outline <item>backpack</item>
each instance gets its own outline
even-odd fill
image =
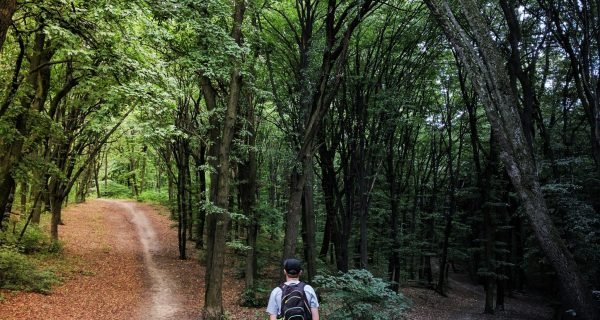
[[[312,315],[304,289],[306,283],[300,282],[299,283],[286,285],[286,284],[279,285],[282,291],[281,312],[278,318],[282,318],[285,320],[308,320],[312,319]]]

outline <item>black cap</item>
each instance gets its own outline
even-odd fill
[[[285,260],[283,266],[284,264],[284,270],[290,275],[298,275],[302,269],[300,261],[296,259],[292,258]]]

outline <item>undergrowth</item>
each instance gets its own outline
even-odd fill
[[[53,285],[60,282],[54,271],[50,269],[45,269],[37,268],[31,258],[19,252],[14,248],[6,247],[0,247],[0,288],[11,290],[25,291],[29,291],[48,294]]]
[[[50,237],[37,225],[29,225],[22,237],[19,240],[19,232],[13,232],[9,230],[0,231],[0,288],[11,290],[24,291],[29,291],[41,293],[49,293],[53,285],[60,282],[59,278],[54,270],[47,268],[40,268],[35,265],[39,264],[38,258],[43,258],[60,252],[62,248],[60,242],[55,241],[51,241]],[[23,226],[24,222],[20,222],[17,226],[16,230],[21,230]]]
[[[148,191],[144,191],[139,195],[138,200],[141,201],[145,202],[158,204],[162,205],[166,207],[170,207],[170,201],[169,203],[168,193],[164,192],[159,192],[152,190],[146,190]]]
[[[398,294],[388,288],[389,284],[381,279],[374,277],[368,270],[351,270],[346,273],[332,276],[316,276],[315,281],[322,298],[320,312],[324,319],[338,320],[345,319],[368,320],[385,320],[402,319],[409,308],[409,300],[401,294]]]

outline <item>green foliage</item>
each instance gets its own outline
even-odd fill
[[[139,201],[155,203],[160,204],[169,208],[170,204],[168,197],[168,194],[165,192],[159,192],[155,190],[146,190],[141,193],[138,198]]]
[[[558,226],[561,226],[562,235],[566,240],[567,245],[577,260],[584,277],[594,284],[600,281],[597,271],[597,267],[600,262],[600,225],[600,219],[593,207],[579,198],[577,191],[582,189],[580,185],[562,183],[544,185],[544,190],[549,206],[554,208],[553,213],[554,218]]]
[[[0,246],[7,247],[23,254],[44,253],[52,253],[57,252],[60,248],[55,246],[61,246],[58,244],[54,244],[49,237],[39,226],[30,224],[20,241],[18,238],[19,234],[22,229],[25,222],[23,220],[15,226],[15,233],[11,232],[8,230],[4,232],[0,232]]]
[[[284,212],[283,212],[277,208],[272,207],[267,204],[263,203],[259,203],[256,209],[257,216],[260,217],[261,227],[264,230],[268,233],[278,235],[284,231],[282,217],[284,216]]]
[[[237,240],[231,241],[226,243],[226,246],[234,251],[236,254],[241,255],[245,255],[246,252],[251,249],[251,248],[240,241],[236,239]]]
[[[245,289],[242,293],[240,298],[241,300],[240,302],[242,306],[247,307],[251,307],[256,308],[265,307],[265,303],[268,301],[271,288],[264,287],[260,282],[255,288],[249,289]]]
[[[33,262],[26,256],[16,251],[14,248],[0,247],[0,288],[11,290],[29,291],[41,293],[49,293],[51,289],[52,285],[59,283],[59,280],[52,270],[43,270],[36,268]]]
[[[21,253],[27,254],[46,251],[47,252],[54,252],[51,239],[48,236],[39,226],[35,225],[29,225],[25,233],[22,238],[18,243],[18,248]]]
[[[324,319],[348,319],[371,320],[379,320],[402,319],[404,314],[409,307],[409,301],[401,294],[397,294],[388,288],[389,284],[379,278],[375,278],[368,270],[351,270],[347,273],[336,276],[316,276],[315,281],[322,291],[322,297],[321,312]]]
[[[104,184],[102,184],[101,189],[101,196],[103,197],[116,198],[129,198],[132,196],[131,191],[127,186],[118,183],[110,180],[107,183],[107,187],[103,188]]]

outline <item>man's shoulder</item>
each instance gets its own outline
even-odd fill
[[[272,291],[273,292],[282,291],[282,285],[281,285],[274,287]]]
[[[310,285],[305,283],[304,290],[307,291],[314,293],[315,291],[315,289]]]

